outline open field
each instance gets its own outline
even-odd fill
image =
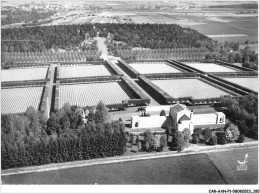
[[[211,63],[184,63],[189,66],[205,72],[237,72],[237,70],[227,67],[222,66],[217,64]]]
[[[236,78],[222,78],[226,80],[234,83],[245,87],[257,92],[258,92],[259,88],[258,83],[258,79],[257,77],[251,78],[253,77],[240,77]]]
[[[181,71],[164,63],[129,63],[129,65],[140,73],[143,74],[163,73],[181,73]]]
[[[256,184],[258,183],[257,178],[258,180],[258,166],[257,168],[258,160],[258,155],[257,148],[253,149],[250,149],[234,150],[226,152],[221,153],[221,158],[219,154],[220,153],[213,153],[215,152],[209,153],[207,154],[210,159],[218,169],[220,169],[222,175],[226,181],[230,184]],[[244,161],[246,153],[247,155],[248,153],[248,157],[246,165],[247,165],[247,169],[246,171],[242,170],[242,171],[237,170],[237,166],[239,165],[237,161]]]
[[[38,110],[43,90],[43,87],[29,87],[25,88],[15,88],[1,89],[1,114],[18,113],[20,113],[25,112],[28,107],[31,106]]]
[[[207,25],[195,25],[191,27],[201,33],[206,35],[210,35],[213,39],[221,42],[224,41],[231,41],[243,43],[247,40],[251,42],[252,41],[257,41],[258,39],[258,21],[257,17],[249,17],[246,19],[243,18],[243,20],[238,17],[236,17],[237,20],[229,22],[225,22],[209,21],[208,20]],[[232,37],[228,36],[230,37],[224,36],[226,35],[233,35]],[[239,35],[243,35],[244,36],[239,36]]]
[[[17,81],[34,80],[45,79],[46,77],[48,68],[46,67],[42,68],[25,68],[15,69],[1,70],[1,81],[5,82],[10,81]]]
[[[258,177],[258,148],[243,148],[236,150],[229,150],[217,152],[189,155],[165,158],[153,159],[110,164],[81,167],[57,170],[50,171],[29,173],[5,176],[2,176],[2,180],[4,184],[256,184]],[[245,171],[237,171],[238,160],[243,162],[246,152],[249,156],[247,165],[249,170]]]
[[[109,71],[109,69],[104,65],[90,65],[86,66],[61,66],[60,69],[60,78],[66,78],[83,77],[102,76],[109,76],[113,74]]]
[[[151,80],[152,84],[153,83],[170,95],[174,98],[179,98],[192,96],[195,99],[199,99],[214,98],[219,97],[222,95],[227,95],[229,94],[225,92],[206,83],[198,79],[193,78],[195,79],[181,79],[161,80]]]
[[[121,100],[126,100],[133,99],[134,95],[127,89],[125,85],[119,82],[107,82],[105,83],[91,83],[72,85],[61,85],[59,89],[60,89],[59,94],[59,108],[61,108],[65,103],[69,103],[70,105],[87,106],[96,106],[101,99],[106,105],[120,103],[123,101]]]

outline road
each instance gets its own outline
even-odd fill
[[[143,160],[92,166],[78,167],[66,169],[12,175],[2,176],[2,180],[4,184],[256,184],[258,180],[258,147],[243,147],[245,148],[225,150],[217,152],[213,152],[164,158]],[[248,157],[246,164],[248,169],[244,170],[237,170],[238,162],[236,161],[244,161],[246,153]]]
[[[102,54],[103,55],[108,55],[107,47],[104,42],[105,42],[106,38],[100,37],[96,37],[95,40],[97,40],[97,46],[100,52],[101,50]]]
[[[54,80],[55,68],[58,66],[55,64],[51,64],[50,67],[50,80],[48,84],[48,102],[47,100],[48,106],[46,107],[50,110],[46,110],[46,114],[50,114],[51,104],[52,101],[53,87],[55,85]],[[45,115],[48,116],[50,115]]]
[[[108,59],[110,57],[114,57],[109,55],[108,56],[107,45],[106,47],[105,42],[106,38],[100,37],[96,37],[95,40],[97,40],[97,44],[99,51],[103,52],[102,53],[101,58],[106,59]],[[150,95],[137,84],[136,84],[138,88],[148,96],[149,96],[150,100],[151,100],[150,105],[156,106],[160,105],[157,101],[153,99]],[[136,83],[135,81],[137,80],[133,79],[126,74],[119,66],[117,66],[121,71],[124,75],[125,76],[131,80]],[[116,61],[109,60],[114,63]]]

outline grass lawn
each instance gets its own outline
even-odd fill
[[[221,158],[219,153],[207,153],[207,154],[211,160],[218,169],[221,169],[221,173],[226,181],[231,184],[257,184],[258,174],[258,155],[257,148],[253,149],[244,149],[234,150],[226,152],[221,152]],[[237,166],[239,165],[237,161],[244,161],[246,153],[247,155],[248,153],[248,157],[246,165],[247,165],[247,170],[237,170]]]
[[[234,150],[205,154],[199,154],[183,156],[165,158],[127,162],[103,165],[92,166],[50,171],[21,174],[17,175],[3,176],[2,180],[4,184],[96,184],[94,183],[101,184],[229,184],[233,183],[248,184],[255,184],[257,181],[257,148],[243,148],[245,149]],[[244,161],[245,152],[249,154],[248,163],[248,170],[242,172],[236,170],[237,160]]]

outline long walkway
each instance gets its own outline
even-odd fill
[[[107,46],[105,44],[106,38],[101,37],[97,37],[93,39],[97,40],[97,46],[100,52],[101,50],[102,54],[103,55],[107,55],[108,53]]]
[[[48,114],[50,114],[51,105],[52,101],[52,95],[54,91],[53,90],[54,83],[55,69],[58,66],[55,64],[51,64],[50,67],[50,80],[48,86],[48,102],[47,100],[48,105],[47,108],[50,109],[45,112]],[[48,116],[50,115],[45,115]]]

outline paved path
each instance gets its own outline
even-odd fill
[[[125,72],[122,68],[115,64],[115,61],[110,61],[112,62],[119,68],[124,75],[126,77],[132,81],[132,82],[136,83],[137,87],[138,88],[150,98],[150,106],[159,106],[160,104],[142,88],[136,81],[138,81],[137,79],[133,79],[126,73]]]
[[[100,52],[101,50],[102,54],[103,55],[108,55],[107,47],[104,42],[106,41],[106,38],[100,37],[96,37],[95,40],[97,40],[97,46]]]
[[[53,92],[53,87],[55,83],[54,83],[55,67],[57,67],[57,65],[55,64],[51,64],[50,66],[50,70],[51,76],[50,74],[50,79],[48,87],[48,102],[47,100],[48,105],[47,108],[51,109],[52,96]],[[46,111],[49,113],[50,113],[50,110]]]

